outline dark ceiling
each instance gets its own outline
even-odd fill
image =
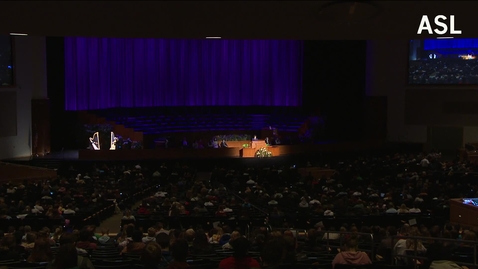
[[[294,1],[62,1],[0,1],[0,33],[18,32],[44,36],[99,36],[138,37],[189,38],[203,38],[207,36],[220,36],[224,38],[240,38],[307,39],[406,39],[415,37],[422,15],[434,16],[440,14],[447,16],[455,15],[456,28],[462,30],[464,37],[478,37],[478,28],[474,26],[478,2],[472,1]],[[331,2],[338,3],[327,7]]]

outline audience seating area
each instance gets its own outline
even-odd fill
[[[117,109],[111,109],[95,111],[93,113],[98,116],[133,129],[136,131],[142,132],[146,135],[151,134],[165,134],[187,132],[196,132],[216,130],[220,131],[227,130],[249,131],[256,130],[260,130],[265,127],[272,126],[280,131],[289,132],[296,132],[304,122],[306,118],[299,108],[268,108],[246,109],[255,113],[246,113],[243,107],[213,107],[209,108],[201,107],[196,108],[192,107],[182,108],[176,108],[172,109],[164,108],[152,108],[121,110]]]
[[[81,174],[76,168],[71,167],[66,169],[63,166],[63,171],[59,170],[60,175],[56,178],[40,181],[34,181],[6,182],[0,189],[0,231],[8,231],[9,227],[18,227],[29,226],[34,230],[39,230],[44,227],[51,229],[67,224],[78,229],[88,225],[97,225],[114,214],[118,207],[134,203],[155,192],[157,188],[158,179],[153,178],[146,182],[142,179],[130,174],[134,169],[124,171],[120,169],[111,171],[110,175],[104,173],[97,168],[91,167],[87,170],[79,169],[86,173]],[[110,176],[115,174],[119,177],[117,181],[108,182]],[[74,211],[66,214],[66,208]]]
[[[428,269],[432,262],[444,258],[452,263],[474,267],[477,227],[464,227],[449,223],[448,202],[450,197],[476,196],[474,190],[478,190],[474,164],[457,160],[443,161],[439,153],[359,157],[332,162],[317,159],[306,162],[249,164],[231,162],[211,168],[195,163],[191,166],[175,162],[160,164],[154,162],[137,164],[127,163],[65,163],[58,170],[58,179],[36,185],[32,183],[5,183],[0,190],[1,227],[4,231],[0,246],[0,268],[57,268],[57,259],[74,244],[74,255],[78,257],[78,268],[85,268],[211,268],[229,269],[228,263],[247,262],[246,268],[279,268],[326,269],[361,268]],[[123,211],[120,234],[110,234],[101,221],[119,211]],[[336,170],[319,178],[301,173],[304,168]],[[31,196],[23,205],[19,200],[26,192]],[[17,216],[18,212],[31,215],[33,219]],[[360,259],[349,259],[344,255],[361,255]],[[37,248],[47,241],[50,247]],[[46,255],[37,255],[46,249]],[[72,209],[77,212],[69,216]]]

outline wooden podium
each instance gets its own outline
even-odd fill
[[[251,146],[251,148],[259,150],[258,149],[265,147],[267,147],[267,146],[265,142],[265,140],[254,140],[256,141],[252,141]]]

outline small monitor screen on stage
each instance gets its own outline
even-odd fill
[[[478,206],[478,199],[468,198],[464,198],[463,200],[463,204],[474,205],[474,206]]]
[[[478,50],[478,38],[473,39],[471,38],[465,39],[453,38],[451,39],[435,39],[411,40],[409,48],[409,84],[420,85],[465,85],[478,84]]]

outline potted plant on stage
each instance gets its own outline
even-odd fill
[[[267,148],[263,147],[264,148],[260,148],[255,154],[255,155],[257,158],[261,158],[272,157],[272,152],[268,151]]]

